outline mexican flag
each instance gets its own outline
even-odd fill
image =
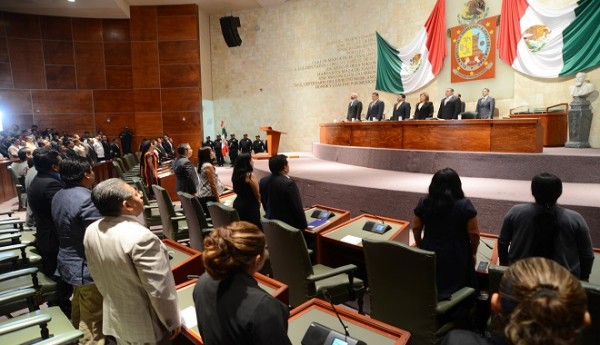
[[[600,0],[580,0],[576,3],[559,9],[544,7],[539,0],[503,0],[502,6],[498,44],[500,59],[507,63],[520,72],[534,77],[549,78],[573,74],[585,69],[600,65],[600,31],[598,27],[600,20]]]
[[[441,70],[443,61],[447,54],[445,38],[446,25],[445,12],[445,0],[438,0],[423,28],[421,28],[414,39],[407,45],[398,49],[389,44],[381,35],[377,32],[377,68],[376,89],[392,93],[408,93],[418,90],[433,80]]]

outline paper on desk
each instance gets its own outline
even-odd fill
[[[357,245],[361,243],[362,242],[362,238],[351,235],[346,235],[340,240],[343,242],[349,243],[355,245]]]
[[[189,329],[194,327],[197,326],[197,321],[195,308],[194,306],[190,306],[190,307],[184,309],[180,312],[182,324],[187,328]]]

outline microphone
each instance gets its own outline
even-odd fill
[[[323,291],[323,295],[325,298],[330,304],[333,310],[342,326],[344,330],[345,335],[348,337],[350,337],[350,335],[347,327],[342,320],[337,310],[332,302],[331,297],[331,296],[326,288]]]
[[[191,280],[192,279],[197,279],[201,276],[199,275],[187,275],[187,279]]]
[[[379,216],[366,211],[362,209],[359,209],[359,211],[365,214],[369,214],[369,216],[371,216],[376,219],[380,221],[382,223],[380,224],[385,224],[384,219]]]

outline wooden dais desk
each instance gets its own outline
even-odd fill
[[[543,130],[543,147],[560,147],[564,146],[567,140],[568,128],[568,103],[563,103],[545,108],[534,108],[530,109],[516,108],[510,110],[510,119],[539,119]]]
[[[409,332],[359,314],[346,308],[336,308],[341,318],[348,328],[349,333],[353,338],[361,340],[370,345],[395,345],[408,344],[410,337]],[[288,324],[288,335],[293,345],[300,345],[303,337],[311,322],[316,322],[342,333],[345,333],[340,323],[332,309],[329,303],[319,299],[312,299],[293,309],[290,314],[290,318]]]
[[[487,152],[524,152],[529,153],[542,152],[543,130],[539,119],[526,118],[528,119],[507,119],[491,120],[487,119],[453,120],[419,120],[368,122],[350,122],[328,123],[320,125],[320,143],[324,144],[348,146],[425,150],[472,151]]]

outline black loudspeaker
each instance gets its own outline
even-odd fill
[[[242,40],[239,35],[237,28],[241,27],[239,17],[227,16],[229,17],[224,17],[220,18],[220,23],[223,36],[228,47],[236,47],[241,45]]]

